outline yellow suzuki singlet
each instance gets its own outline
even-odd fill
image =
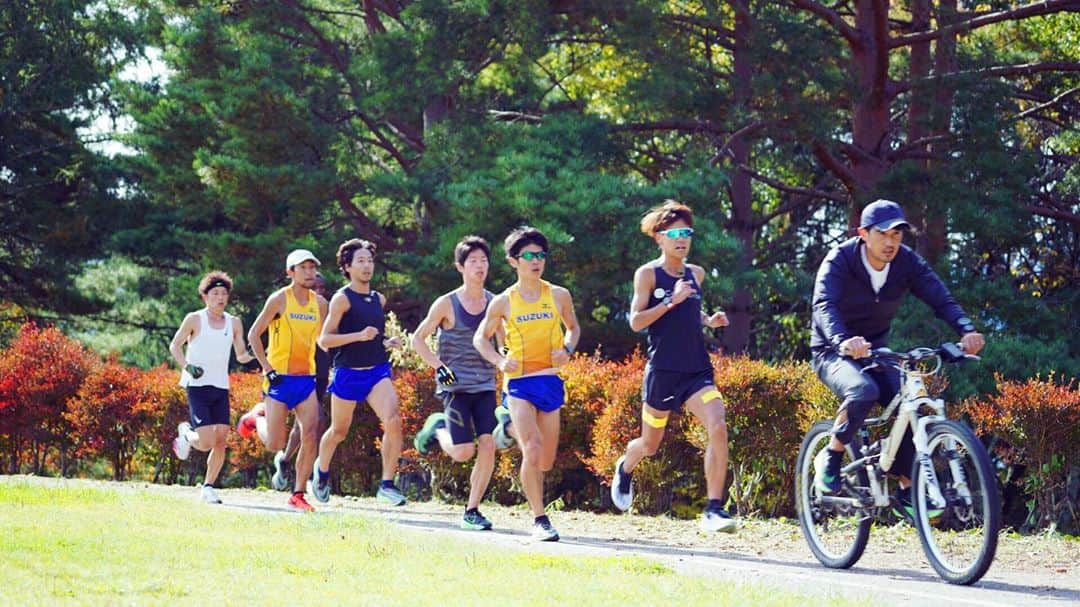
[[[509,305],[509,316],[504,322],[508,350],[507,357],[518,361],[519,365],[517,371],[505,373],[507,378],[518,377],[554,367],[551,360],[551,352],[563,346],[563,329],[553,296],[550,283],[542,280],[540,297],[534,302],[525,302],[516,286],[508,289]]]
[[[315,356],[316,341],[320,328],[320,321],[318,301],[315,292],[308,290],[308,303],[302,307],[297,301],[290,286],[283,289],[286,296],[286,303],[284,312],[269,323],[269,338],[268,359],[271,367],[280,373],[287,375],[316,375]]]

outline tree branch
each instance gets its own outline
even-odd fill
[[[854,192],[857,188],[857,180],[849,168],[839,159],[835,156],[820,142],[813,143],[813,151],[814,155],[824,167],[832,173],[848,188],[849,192]]]
[[[617,132],[674,131],[694,133],[703,133],[724,134],[728,133],[721,126],[710,121],[691,120],[671,119],[651,122],[631,123],[612,125],[611,130]]]
[[[791,4],[797,7],[808,11],[820,17],[835,28],[848,42],[853,47],[858,47],[863,44],[855,28],[848,24],[839,13],[817,2],[809,0],[790,0]]]
[[[947,27],[893,38],[890,42],[890,48],[895,48],[921,42],[936,40],[944,36],[964,31],[969,31],[995,23],[1003,21],[1016,20],[1058,12],[1063,9],[1076,8],[1077,4],[1076,0],[1046,0],[1007,10],[983,14],[957,22]]]
[[[790,193],[812,197],[823,198],[843,203],[847,203],[847,198],[840,195],[822,190],[805,188],[790,185],[776,179],[766,176],[755,171],[746,165],[740,164],[737,168],[746,173],[752,178],[778,190]],[[781,210],[775,211],[767,217],[771,218],[777,215],[788,212],[801,204],[790,204],[788,205],[782,205]]]
[[[1054,105],[1077,92],[1080,91],[1080,87],[1074,87],[1041,104],[1027,109],[1014,117],[1014,120],[1021,120],[1032,114],[1040,111]]]

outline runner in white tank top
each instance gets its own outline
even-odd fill
[[[202,500],[209,503],[221,503],[213,488],[223,464],[230,421],[228,386],[229,347],[234,350],[240,363],[250,362],[254,358],[245,350],[241,320],[225,312],[233,282],[225,272],[216,271],[208,274],[199,283],[199,294],[207,307],[187,315],[171,341],[170,351],[181,370],[180,385],[187,389],[190,421],[178,424],[178,435],[173,444],[174,453],[181,459],[187,459],[191,447],[210,452],[207,462],[207,471],[202,490]]]

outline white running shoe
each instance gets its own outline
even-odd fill
[[[177,458],[181,460],[187,460],[190,454],[191,445],[187,435],[191,430],[191,424],[185,421],[177,425],[177,435],[172,444],[173,451]]]
[[[549,521],[546,520],[542,522],[535,522],[531,534],[532,539],[537,541],[554,542],[559,541],[560,537],[557,531]]]
[[[287,476],[284,469],[287,464],[284,451],[278,450],[273,459],[273,463],[275,471],[271,479],[271,484],[273,489],[279,491],[285,491],[287,487]]]
[[[204,483],[201,490],[201,498],[202,502],[212,504],[221,504],[222,501],[213,487]]]
[[[712,532],[723,532],[732,533],[736,531],[738,524],[724,509],[717,510],[706,510],[702,515],[700,522],[700,527],[703,531]]]
[[[624,493],[620,471],[623,463],[626,458],[625,454],[617,460],[610,490],[612,501],[616,508],[623,512],[629,511],[633,498],[633,487],[632,480],[628,482]]]

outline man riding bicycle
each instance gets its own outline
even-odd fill
[[[899,370],[891,366],[872,366],[866,360],[872,348],[886,347],[892,321],[904,295],[910,291],[932,308],[936,316],[949,323],[961,336],[961,345],[967,354],[977,354],[986,342],[926,261],[912,249],[902,244],[903,235],[910,227],[898,203],[879,199],[863,208],[857,235],[833,248],[824,259],[818,271],[814,286],[811,341],[812,365],[815,373],[842,401],[828,448],[820,451],[814,462],[814,486],[820,494],[836,494],[842,485],[840,475],[843,453],[876,402],[888,404],[900,389]],[[912,515],[909,472],[915,455],[909,428],[888,472],[898,478],[897,504],[910,519]]]

